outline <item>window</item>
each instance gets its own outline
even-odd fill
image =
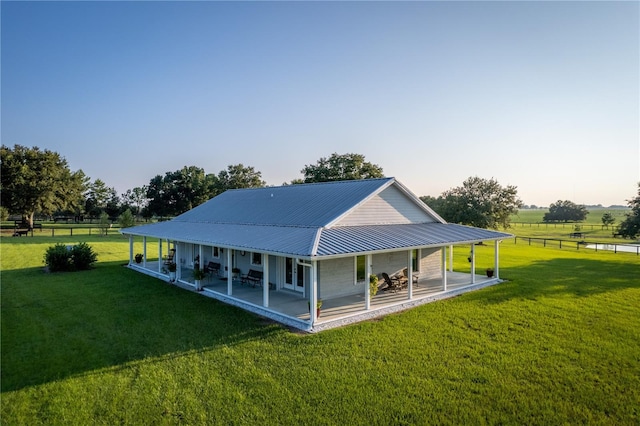
[[[213,247],[212,250],[212,257],[214,258],[218,258],[220,257],[219,252],[219,248],[217,247]]]
[[[359,282],[365,281],[366,269],[366,256],[362,255],[363,256],[356,256],[355,261],[355,269],[356,283]]]
[[[412,257],[412,272],[419,272],[419,249],[413,249],[412,252],[411,259]]]
[[[258,266],[262,265],[262,254],[260,253],[251,253],[251,264],[254,265]]]

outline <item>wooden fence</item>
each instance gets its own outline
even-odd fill
[[[583,249],[599,251],[612,251],[616,253],[620,252],[640,254],[640,244],[623,244],[611,243],[593,242],[557,239],[558,238],[530,237],[516,236],[514,239],[514,244],[518,244],[518,239],[532,246],[532,242],[536,244],[541,244],[545,247],[570,248],[575,248],[577,250]]]

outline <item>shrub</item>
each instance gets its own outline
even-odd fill
[[[72,248],[71,253],[71,261],[73,265],[75,270],[86,270],[90,269],[97,260],[97,255],[88,244],[83,242],[84,243],[79,243]]]
[[[45,263],[49,268],[50,272],[56,272],[71,271],[71,253],[64,244],[59,243],[55,245],[50,247],[49,247],[45,253]]]
[[[59,243],[48,248],[45,254],[45,263],[51,272],[61,272],[79,270],[85,270],[90,269],[97,260],[97,255],[89,245],[85,243],[79,243],[73,247],[69,247],[63,244]]]
[[[118,222],[121,228],[126,228],[131,227],[135,225],[135,219],[130,209],[126,209],[118,218]]]

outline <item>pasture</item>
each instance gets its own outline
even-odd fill
[[[124,268],[128,254],[128,242],[120,236],[77,235],[69,238],[37,236],[30,238],[1,237],[2,331],[1,412],[3,425],[68,424],[435,424],[637,424],[640,420],[640,315],[640,257],[631,254],[568,250],[515,244],[510,239],[501,244],[501,276],[509,281],[496,286],[373,321],[311,335],[296,333],[256,316]],[[99,255],[97,267],[90,271],[61,274],[42,273],[45,248],[57,242],[73,243],[87,241]],[[467,248],[456,249],[455,270],[468,269]],[[478,268],[491,263],[492,248],[478,246]]]

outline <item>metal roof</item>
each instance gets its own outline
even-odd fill
[[[357,180],[246,189],[229,190],[175,218],[172,222],[200,222],[238,224],[296,226],[323,227],[352,208],[363,199],[394,182],[394,178],[375,179]]]
[[[410,248],[434,246],[443,246],[451,244],[471,243],[479,241],[498,240],[511,237],[512,234],[455,224],[439,223],[423,223],[417,224],[381,225],[339,227],[322,230],[315,256],[326,256],[341,255],[349,253],[387,251]]]
[[[187,212],[169,221],[123,229],[122,233],[244,250],[287,255],[309,259],[322,257],[420,247],[435,246],[509,238],[511,234],[465,226],[438,222],[388,225],[347,226],[331,227],[335,219],[361,204],[364,200],[396,182],[394,178],[347,181],[236,190],[230,190]],[[414,202],[421,202],[413,195]]]

